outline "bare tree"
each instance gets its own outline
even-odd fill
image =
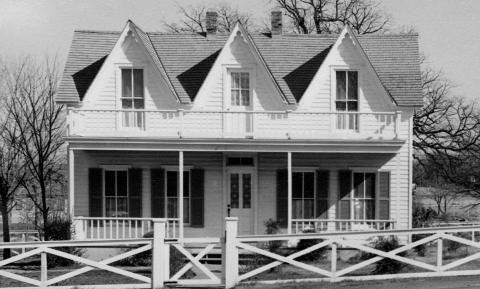
[[[24,160],[29,180],[22,183],[26,193],[42,216],[41,230],[48,224],[49,206],[47,202],[50,186],[54,185],[55,178],[61,168],[61,154],[63,143],[64,122],[62,107],[56,105],[53,98],[56,92],[59,79],[55,61],[47,61],[43,64],[39,64],[30,60],[26,60],[9,71],[7,86],[8,100],[6,105],[7,113],[7,124],[5,131],[10,139],[14,140],[14,145]],[[49,236],[43,236],[48,241]]]
[[[318,34],[327,33],[338,33],[345,25],[349,25],[357,34],[371,34],[385,31],[391,20],[386,13],[380,9],[378,1],[374,0],[273,0],[274,3],[285,11],[285,15],[291,20],[291,25],[296,33],[307,34],[314,33]]]
[[[206,22],[205,15],[207,11],[207,7],[202,4],[194,6],[179,6],[179,13],[180,19],[177,21],[169,23],[164,23],[166,30],[173,33],[185,33],[206,32]],[[224,2],[220,2],[213,8],[218,14],[217,30],[220,32],[231,32],[238,21],[248,30],[253,28],[251,21],[251,15],[248,13],[242,12],[235,8]]]
[[[6,133],[7,119],[4,105],[7,97],[4,92],[5,92],[6,85],[3,81],[0,85],[0,211],[2,219],[3,242],[10,242],[10,223],[9,216],[16,203],[15,200],[19,191],[19,189],[25,178],[25,174],[24,165],[20,155],[16,147],[15,140],[9,138],[8,134]],[[11,249],[3,249],[3,258],[6,259],[11,256]],[[3,69],[0,75],[3,75]]]
[[[441,72],[435,71],[429,68],[424,68],[422,74],[422,87],[424,99],[424,107],[415,111],[413,119],[414,125],[413,131],[414,137],[413,144],[415,151],[414,158],[422,165],[436,166],[435,172],[447,180],[460,185],[466,182],[459,179],[458,170],[463,169],[465,164],[474,165],[471,161],[480,159],[480,112],[474,102],[466,102],[464,98],[451,96],[451,83],[443,77]]]

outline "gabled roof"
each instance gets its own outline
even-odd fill
[[[177,98],[181,102],[188,102],[190,98],[180,99],[167,73],[166,72],[161,60],[158,55],[148,35],[130,20],[128,20],[128,24],[130,29],[141,42],[152,59],[157,69],[162,76],[165,80],[168,86],[171,91]]]
[[[290,103],[298,102],[321,65],[330,49],[337,39],[339,35],[304,35],[288,34],[272,37],[268,34],[250,34],[251,40],[286,100]],[[179,100],[183,103],[192,102],[228,38],[228,34],[217,34],[216,37],[207,39],[204,34],[181,34],[145,33],[144,37],[148,37],[155,52]],[[357,35],[358,40],[385,88],[399,106],[419,106],[423,104],[421,86],[418,41],[418,34],[404,34],[400,35]],[[56,100],[60,102],[74,102],[81,100],[99,69],[119,37],[120,32],[84,31],[75,31],[63,78]]]

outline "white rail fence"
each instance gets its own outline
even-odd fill
[[[176,138],[246,138],[269,139],[323,139],[332,137],[332,133],[335,137],[361,138],[372,138],[393,139],[398,137],[400,122],[400,112],[324,112],[302,111],[210,111],[174,110],[101,110],[69,109],[69,135],[91,135],[114,136],[131,135]],[[135,121],[129,121],[134,116]]]
[[[471,239],[471,235],[480,230],[480,226],[427,228],[408,230],[353,232],[330,232],[295,235],[272,235],[238,236],[238,218],[226,218],[225,238],[194,238],[172,239],[167,238],[167,219],[157,219],[153,221],[153,238],[122,240],[96,240],[0,244],[0,249],[27,247],[28,251],[0,262],[0,287],[5,289],[6,279],[12,279],[35,287],[21,287],[23,288],[163,288],[165,284],[174,283],[182,285],[216,285],[231,288],[241,283],[277,283],[297,281],[318,281],[367,280],[418,277],[451,276],[480,274],[480,269],[476,266],[464,268],[465,264],[480,259],[480,242]],[[95,248],[121,248],[116,255],[100,261],[95,261],[64,251],[66,247]],[[365,269],[385,259],[396,261],[414,269],[406,273],[384,274],[365,273]],[[116,262],[148,251],[152,252],[151,265],[146,272],[133,272],[132,268],[120,267]],[[8,267],[16,262],[40,255],[39,279],[22,275]],[[391,250],[383,251],[364,242],[357,242],[355,238],[381,237],[394,236],[402,240],[399,246]],[[47,255],[53,255],[71,260],[77,264],[70,272],[59,274],[49,269]],[[272,242],[285,242],[299,240],[316,240],[306,247],[287,253],[267,249]],[[296,274],[297,279],[269,279],[264,276],[280,265],[306,272],[308,276]],[[113,273],[105,277],[100,284],[76,284],[73,278],[94,270]],[[221,247],[222,265],[219,271],[203,260],[205,257]],[[348,249],[366,254],[364,258],[356,259],[354,263],[342,263],[338,255]],[[449,254],[445,242],[453,242],[469,248],[468,254],[463,254],[452,258]],[[302,257],[322,248],[329,252],[329,258],[320,258],[315,261],[305,261]],[[410,252],[418,246],[427,246],[434,257],[431,261],[426,257],[419,258]],[[245,256],[257,255],[264,259],[255,266],[245,265]],[[172,257],[174,251],[183,258],[179,265],[173,266]],[[119,275],[133,282],[128,284],[114,284]],[[288,277],[287,270],[273,277]],[[413,236],[416,236],[413,242],[406,241]],[[194,253],[192,247],[200,249]],[[187,272],[192,272],[194,276],[188,276]],[[315,262],[326,263],[321,266]]]
[[[292,225],[293,233],[297,234],[300,233],[313,231],[314,232],[334,232],[357,231],[382,230],[391,230],[395,229],[396,220],[369,220],[325,219],[292,219]]]
[[[11,230],[10,233],[10,242],[23,242],[21,243],[29,242],[33,242],[40,241],[40,239],[39,232],[34,230]],[[13,250],[11,250],[13,254],[17,255],[21,253],[25,253],[27,248],[23,247],[21,248],[17,248]],[[4,235],[0,234],[0,245],[3,240],[3,236]]]
[[[153,225],[152,218],[125,218],[93,217],[75,217],[74,219],[76,240],[105,239],[123,239],[142,238],[147,233],[153,231]],[[167,229],[167,238],[178,238],[183,236],[179,229],[179,218],[168,218],[166,223]]]

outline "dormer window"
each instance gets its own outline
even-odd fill
[[[338,112],[337,117],[337,129],[350,130],[358,130],[358,115],[355,113],[358,112],[358,71],[336,71],[336,111]]]
[[[123,127],[132,128],[144,128],[144,112],[138,110],[144,109],[144,86],[143,69],[129,69],[121,69],[121,88],[122,92],[121,96],[122,110],[123,115],[122,120]]]

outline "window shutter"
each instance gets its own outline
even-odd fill
[[[338,172],[338,193],[337,200],[336,217],[339,219],[350,219],[350,195],[352,186],[351,181],[352,172],[347,170],[343,170]]]
[[[378,214],[379,214],[378,218],[382,220],[389,220],[390,218],[390,180],[391,176],[390,172],[380,172],[379,175],[379,207]]]
[[[129,217],[142,217],[142,168],[132,168],[128,170],[129,176]]]
[[[288,221],[288,171],[285,169],[278,169],[277,172],[277,185],[276,183],[277,189],[277,221],[281,227],[287,227]]]
[[[103,170],[100,168],[89,168],[89,186],[88,184],[89,192],[89,217],[103,217]]]
[[[316,209],[316,217],[323,219],[328,219],[328,205],[329,183],[329,175],[330,175],[328,170],[317,170],[316,200],[317,204]]]
[[[163,218],[166,216],[165,211],[165,174],[164,169],[160,168],[151,169],[151,216],[154,218]]]
[[[204,169],[195,168],[190,171],[191,175],[191,190],[190,194],[191,200],[191,219],[190,223],[191,227],[204,227],[204,174]]]

